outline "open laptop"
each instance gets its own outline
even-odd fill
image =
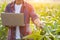
[[[24,14],[22,13],[18,14],[12,13],[2,13],[1,16],[2,21],[2,25],[4,25],[4,26],[6,25],[9,26],[7,25],[12,26],[24,26]]]

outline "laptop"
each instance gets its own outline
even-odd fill
[[[3,26],[7,25],[8,26],[24,26],[24,14],[22,13],[18,14],[12,13],[3,13],[1,14],[2,24]]]

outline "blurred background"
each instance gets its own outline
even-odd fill
[[[35,40],[60,40],[60,0],[24,0],[27,2],[32,5],[35,9],[36,14],[37,14],[42,22],[45,23],[44,32],[37,28],[36,27],[32,22],[33,21],[30,21],[30,25],[32,32],[33,30],[32,34],[25,37],[24,36],[25,39],[30,38],[34,39]],[[2,24],[1,17],[1,13],[4,12],[6,5],[11,2],[15,0],[0,0],[0,40],[6,40],[7,36],[7,34],[8,28],[4,27]]]

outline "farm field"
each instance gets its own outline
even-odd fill
[[[38,15],[40,19],[45,25],[43,30],[42,30],[37,27],[36,29],[36,26],[31,22],[33,21],[30,21],[30,25],[32,32],[32,34],[30,35],[28,35],[22,38],[24,39],[28,40],[27,39],[40,40],[60,40],[60,4],[58,3],[32,3],[34,2],[30,3],[35,9],[36,14]],[[0,40],[6,40],[7,38],[7,32],[8,28],[3,26],[2,24],[1,17],[1,15],[0,17]],[[2,5],[1,3],[0,6],[0,16],[2,12],[4,12],[4,10],[7,4],[5,1]]]

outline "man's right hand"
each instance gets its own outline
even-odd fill
[[[44,27],[44,23],[42,22],[38,19],[38,18],[34,20],[34,22],[38,28],[39,27],[41,29],[45,28]]]

